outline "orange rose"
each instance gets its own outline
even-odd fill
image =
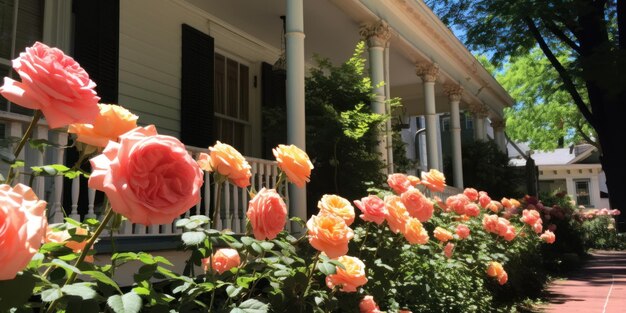
[[[348,243],[353,238],[354,234],[353,230],[347,226],[344,220],[340,217],[333,215],[322,215],[318,216],[314,215],[307,221],[308,236],[310,244],[319,251],[324,252],[329,258],[336,258],[345,255],[348,251]]]
[[[286,174],[290,182],[291,182],[300,188],[304,187],[305,183],[310,181],[309,177],[313,168],[308,156],[305,152],[294,145],[287,146],[280,144],[277,148],[273,149],[273,153],[281,170]]]
[[[387,209],[388,215],[387,213],[386,219],[389,227],[391,231],[395,233],[404,232],[404,228],[409,216],[406,208],[402,202],[400,196],[389,195],[384,197],[385,206]]]
[[[109,141],[118,141],[119,136],[137,127],[137,121],[138,117],[126,109],[118,105],[106,104],[98,104],[99,108],[99,112],[93,124],[69,124],[68,133],[73,133],[77,135],[76,140],[96,147],[106,147]]]
[[[1,184],[0,190],[0,280],[9,280],[15,278],[16,274],[25,268],[36,253],[40,247],[46,231],[47,221],[45,213],[46,206],[46,202],[38,199],[32,189],[27,186],[22,184],[18,184],[14,187],[5,184]]]
[[[324,195],[320,201],[318,201],[318,207],[320,210],[320,214],[330,214],[335,215],[342,218],[345,222],[348,227],[354,222],[355,217],[355,213],[354,209],[348,200],[336,195]]]
[[[498,262],[493,261],[488,264],[487,273],[487,275],[490,277],[498,277],[504,273],[504,270],[502,265]]]
[[[414,187],[420,184],[421,182],[419,178],[415,176],[411,175],[408,175],[407,177],[413,187]]]
[[[464,207],[465,213],[467,216],[474,217],[478,216],[480,214],[480,210],[479,206],[475,203],[471,202],[473,203],[469,203]]]
[[[479,200],[478,198],[479,203],[483,208],[487,208],[487,206],[489,206],[492,201],[491,199],[486,192],[482,191],[480,191],[479,194]]]
[[[499,202],[495,201],[490,201],[490,203],[485,206],[485,208],[495,213],[498,213],[502,206]]]
[[[257,240],[273,239],[285,228],[287,213],[287,208],[285,203],[279,194],[273,189],[262,188],[249,202],[249,205],[246,214],[251,224],[254,235]]]
[[[428,173],[422,172],[421,184],[426,186],[432,191],[439,192],[443,192],[446,186],[445,179],[444,175],[436,169],[431,169]]]
[[[357,288],[367,283],[368,280],[365,271],[365,265],[362,261],[355,257],[347,256],[342,256],[337,259],[345,268],[337,267],[335,274],[328,275],[326,278],[326,283],[328,287],[332,289],[336,286],[340,286],[342,292],[356,292]]]
[[[50,227],[48,227],[44,242],[65,243],[65,247],[69,248],[75,253],[81,253],[86,245],[88,240],[88,237],[79,242],[71,240],[71,236],[68,230],[55,231]],[[88,236],[89,234],[87,230],[83,228],[77,227],[75,234],[77,235]],[[86,262],[93,263],[94,259],[93,255],[87,255],[84,260]],[[94,247],[92,245],[91,249],[92,251]]]
[[[216,251],[211,258],[206,258],[202,260],[204,267],[205,272],[208,271],[209,262],[211,262],[211,268],[218,273],[221,274],[231,269],[231,268],[238,267],[241,263],[239,254],[238,254],[237,250],[229,248],[221,248]]]
[[[530,226],[532,226],[539,221],[541,224],[541,219],[540,214],[538,211],[534,210],[530,210],[524,209],[522,213],[524,215],[520,218],[521,222],[528,224]]]
[[[402,202],[405,206],[409,214],[413,217],[418,218],[421,222],[425,222],[429,220],[432,216],[434,209],[433,203],[426,197],[416,188],[411,188],[405,192],[401,194],[401,198]]]
[[[218,141],[215,145],[209,148],[210,153],[208,155],[204,153],[200,154],[198,163],[204,171],[216,171],[220,174],[226,177],[234,184],[241,188],[244,188],[250,185],[251,167],[242,155],[235,149],[231,146]]]
[[[427,231],[423,227],[422,223],[416,218],[409,217],[406,223],[403,234],[408,242],[412,244],[424,244],[428,243],[429,237]]]
[[[503,272],[498,278],[498,283],[501,285],[505,285],[508,280],[508,276],[507,272]]]
[[[436,227],[434,231],[434,237],[438,239],[440,241],[444,243],[452,239],[453,239],[453,234],[449,231],[445,230],[445,229],[440,227]]]
[[[451,209],[455,211],[455,213],[459,214],[460,215],[465,214],[465,206],[470,203],[469,199],[466,195],[462,194],[459,194],[448,197],[446,200],[446,206]]]

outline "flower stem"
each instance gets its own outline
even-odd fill
[[[105,202],[106,212],[105,216],[103,220],[87,242],[81,252],[80,256],[74,264],[75,267],[77,267],[83,262],[87,255],[89,251],[99,236],[115,213],[112,211],[111,207],[108,202],[108,199],[105,198]],[[77,275],[76,272],[72,272],[68,277],[63,286],[70,284],[74,281]],[[58,299],[51,303],[46,312],[49,313],[53,312],[55,308],[58,303]]]
[[[322,252],[317,252],[314,258],[315,258],[315,262],[313,263],[307,278],[307,285],[304,291],[302,297],[306,296],[307,293],[310,288],[311,284],[312,277],[316,267],[320,259],[319,257],[321,253]]]
[[[363,239],[362,243],[359,249],[359,258],[361,255],[361,253],[364,247],[369,234],[370,224],[371,223],[367,223],[367,224],[365,228],[366,230],[365,235]]]
[[[216,198],[213,216],[212,223],[212,228],[216,229],[217,223],[217,217],[218,213],[221,208],[221,197],[222,183],[224,183],[224,180],[218,177],[215,181],[217,187],[216,190]]]

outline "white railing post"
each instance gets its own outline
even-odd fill
[[[85,217],[88,218],[97,218],[97,216],[95,213],[95,200],[96,190],[94,189],[88,188],[88,211]]]
[[[62,204],[62,200],[64,185],[64,176],[54,176],[54,201],[51,210],[50,220],[54,223],[59,223],[63,222],[64,214]],[[64,154],[66,145],[68,141],[68,137],[67,133],[63,132],[56,132],[57,138],[56,143],[62,147],[57,148],[56,154],[56,158],[55,163],[60,164],[64,164],[65,162]]]
[[[45,177],[41,176],[35,179],[33,185],[35,192],[40,199],[45,199]],[[44,125],[38,125],[35,131],[34,139],[39,139],[48,140],[48,127]],[[45,151],[34,150],[35,152],[35,165],[40,166],[44,165],[44,157]]]
[[[213,203],[214,210],[218,210],[212,215],[215,216],[215,221],[211,222],[215,224],[215,229],[222,229],[221,216],[221,203],[219,208],[218,206],[217,201],[217,198],[221,198],[221,196],[217,194],[219,189],[221,193],[223,188],[219,188],[218,187],[217,183],[216,185],[215,183],[214,190],[215,195]]]
[[[78,204],[80,192],[80,181],[81,177],[80,175],[78,176],[72,180],[71,199],[71,210],[69,213],[69,217],[76,220],[80,220],[80,217],[78,213]]]

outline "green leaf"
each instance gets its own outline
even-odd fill
[[[133,292],[128,293],[123,295],[124,296],[116,295],[111,296],[107,300],[107,305],[116,313],[136,313],[140,311],[142,307],[142,299],[138,295]]]
[[[194,215],[189,217],[189,219],[192,221],[199,222],[202,224],[206,224],[210,221],[209,217],[208,217],[204,215]]]
[[[237,307],[232,309],[229,313],[267,313],[269,309],[268,305],[255,299],[248,299],[242,303]]]
[[[261,254],[263,251],[263,247],[262,249],[261,245],[256,242],[255,242],[251,244],[252,249],[259,254]]]
[[[81,297],[83,300],[92,299],[96,297],[97,293],[92,287],[93,283],[82,282],[76,283],[70,285],[66,285],[61,288],[62,292],[68,295]]]
[[[86,275],[90,276],[91,278],[95,279],[100,282],[113,287],[121,294],[122,292],[119,287],[117,283],[108,276],[105,274],[99,271],[83,271],[83,274]]]
[[[62,297],[63,295],[62,291],[61,290],[58,285],[54,284],[53,286],[52,284],[52,288],[44,290],[41,294],[41,298],[43,302],[52,302]]]
[[[144,287],[136,287],[131,290],[138,295],[143,295],[147,296],[150,295],[150,290]]]
[[[170,266],[174,266],[169,260],[162,256],[154,256],[154,260],[160,263],[162,263]]]
[[[256,241],[252,238],[247,236],[242,236],[240,239],[242,243],[246,246],[248,246],[253,245],[251,244],[255,242]]]
[[[182,218],[182,219],[176,221],[175,223],[175,227],[178,228],[184,227],[186,224],[190,222],[190,219],[186,218]]]
[[[290,221],[298,223],[301,227],[305,228],[306,224],[306,223],[302,218],[298,217],[292,217],[291,216]]]
[[[195,246],[200,244],[205,240],[207,236],[204,232],[192,231],[190,232],[186,232],[182,234],[181,238],[184,244],[188,246]]]
[[[264,241],[260,243],[261,247],[266,251],[271,251],[274,246],[274,244],[270,242]]]
[[[64,269],[69,272],[73,272],[77,274],[82,274],[82,272],[77,268],[69,264],[62,260],[58,259],[53,259],[50,263],[51,265],[55,265]]]
[[[236,287],[232,285],[229,285],[226,289],[226,291],[227,295],[231,298],[235,297],[240,294],[243,289],[243,287]]]
[[[326,275],[336,274],[336,266],[328,262],[321,262],[323,263],[318,263],[317,267],[319,271]]]

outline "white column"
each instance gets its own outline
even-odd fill
[[[591,175],[590,180],[589,188],[590,198],[591,204],[594,208],[601,209],[600,204],[600,195],[599,182],[598,175],[595,171],[595,169],[594,168],[594,173]]]
[[[575,186],[573,179],[573,178],[568,176],[567,178],[566,176],[566,184],[567,192],[572,198],[572,199],[576,201],[577,200]]]
[[[449,98],[451,110],[451,134],[452,154],[453,180],[454,186],[458,188],[463,189],[462,148],[460,118],[460,110],[459,106],[463,90],[462,86],[456,85],[446,85],[445,90]]]
[[[368,45],[370,72],[371,81],[373,88],[373,94],[371,102],[371,108],[373,113],[384,115],[387,113],[385,105],[385,48],[391,35],[389,27],[385,21],[381,20],[371,25],[362,25],[360,29],[360,36],[365,39]],[[377,137],[378,143],[376,150],[381,156],[381,159],[387,167],[389,163],[387,147],[388,147],[386,128],[386,123],[379,128]],[[388,174],[388,168],[382,172]]]
[[[483,104],[470,104],[470,110],[473,114],[474,120],[474,130],[475,140],[480,141],[485,141],[487,138],[485,124],[486,117],[488,116],[489,111],[487,107]]]
[[[494,140],[496,143],[500,151],[507,154],[506,139],[504,133],[505,124],[505,120],[498,120],[494,119],[491,121],[491,125],[493,129],[494,133]]]
[[[435,98],[435,82],[437,78],[439,70],[439,66],[436,64],[418,64],[416,67],[416,74],[422,78],[424,87],[425,109],[427,154],[428,162],[428,169],[441,169],[438,151],[437,138],[439,136],[436,125],[437,121]]]
[[[385,99],[388,101],[385,101],[385,107],[386,111],[390,116],[392,113],[391,107],[389,101],[391,99],[390,90],[390,80],[389,57],[389,53],[390,41],[387,41],[384,52],[385,81]],[[388,173],[390,174],[394,173],[393,154],[393,140],[392,125],[391,118],[388,118],[386,124],[387,145],[386,149],[387,151],[387,155]]]
[[[287,127],[288,131],[287,140],[289,144],[293,144],[306,151],[305,132],[305,60],[304,37],[303,0],[287,0],[286,5],[286,72]],[[290,217],[299,217],[306,221],[307,215],[306,187],[298,189],[295,185],[291,185],[289,191]],[[295,222],[291,229],[297,232],[302,231]]]

